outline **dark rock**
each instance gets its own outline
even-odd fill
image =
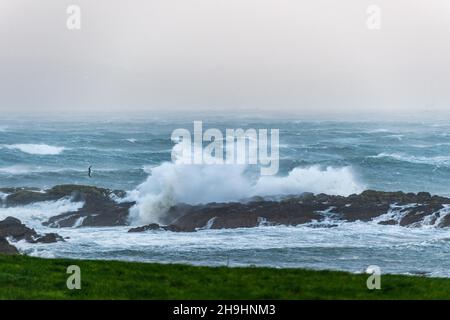
[[[439,222],[437,226],[442,228],[445,227],[450,227],[450,214],[446,214],[448,215],[443,216],[441,220]]]
[[[126,194],[123,191],[113,190],[88,186],[68,185],[54,187],[48,191],[49,194],[57,196],[59,198],[67,196],[71,197],[72,201],[85,201],[84,206],[78,210],[73,212],[68,212],[55,216],[42,224],[51,227],[79,227],[94,226],[98,227],[107,226],[122,226],[128,224],[128,218],[129,208],[135,204],[131,202],[118,203],[113,200],[111,196],[122,197]]]
[[[56,200],[58,198],[49,194],[37,191],[38,190],[23,189],[19,189],[14,192],[8,195],[5,200],[5,205],[8,207],[20,206],[29,204],[42,201]]]
[[[395,225],[399,223],[395,220],[391,219],[390,220],[382,221],[378,222],[378,224],[385,225]]]
[[[214,203],[193,206],[182,204],[172,207],[163,223],[172,226],[173,230],[190,232],[207,227],[212,229],[229,228],[240,228],[255,227],[261,225],[295,225],[308,223],[309,226],[325,226],[324,221],[370,221],[389,212],[397,213],[397,217],[380,221],[379,224],[390,225],[398,224],[402,226],[413,227],[420,226],[425,223],[442,227],[450,226],[450,214],[441,216],[441,211],[446,204],[450,204],[450,199],[445,197],[433,196],[425,192],[416,194],[400,192],[383,192],[372,190],[367,190],[358,195],[354,194],[346,197],[322,194],[314,195],[309,193],[297,196],[284,197],[277,201],[258,198],[252,198],[252,201],[236,203]],[[334,226],[333,222],[328,224]]]
[[[65,241],[62,237],[54,233],[52,233],[41,235],[37,233],[34,229],[29,228],[20,221],[20,220],[13,217],[8,217],[0,222],[0,237],[9,237],[16,241],[24,240],[31,243],[50,243],[58,241]]]
[[[153,224],[130,229],[129,232],[140,232],[151,230],[185,231],[190,232],[207,228],[215,229],[228,228],[246,228],[264,225],[291,225],[308,224],[322,227],[327,224],[333,225],[332,221],[370,221],[382,215],[389,213],[384,221],[379,221],[380,224],[397,224],[408,227],[420,226],[425,223],[443,227],[450,227],[450,219],[443,208],[450,203],[450,198],[431,195],[427,192],[411,193],[367,190],[359,194],[353,194],[347,197],[334,195],[305,193],[300,195],[291,195],[264,197],[258,196],[238,202],[191,205],[180,203],[170,208],[161,221],[161,225]],[[49,219],[44,225],[54,227],[122,226],[128,225],[129,211],[135,202],[117,203],[114,198],[125,196],[125,192],[90,186],[74,185],[60,185],[44,191],[28,188],[16,188],[0,189],[0,191],[9,194],[2,205],[10,206],[26,204],[39,201],[55,200],[69,197],[73,201],[84,201],[83,207],[76,211],[63,213]],[[13,230],[16,238],[23,238],[31,242],[42,238],[33,230],[15,225]],[[40,241],[54,240],[51,235]]]
[[[4,237],[0,237],[0,254],[11,255],[17,254],[19,253],[16,247],[10,244],[9,243]]]
[[[129,207],[135,204],[133,202],[125,203],[118,203],[112,199],[125,197],[125,192],[120,190],[112,190],[93,186],[75,185],[59,185],[44,191],[33,188],[6,188],[0,189],[1,192],[8,194],[1,204],[7,207],[21,206],[42,201],[53,201],[65,198],[69,198],[75,202],[85,202],[84,206],[80,209],[74,212],[67,212],[51,218],[44,225],[55,227],[65,227],[104,226],[112,226],[127,225]]]
[[[119,204],[111,202],[102,201],[104,202],[96,201],[91,199],[85,202],[87,203],[82,208],[77,211],[64,213],[53,217],[42,224],[44,225],[57,228],[64,227],[90,227],[97,226],[95,227],[110,226],[123,226],[128,224],[128,219],[129,209],[134,203],[125,203]]]
[[[198,229],[206,227],[209,220],[214,219],[213,223],[209,226],[211,229],[232,228],[243,228],[254,227],[260,225],[262,219],[273,224],[296,225],[310,222],[321,218],[321,214],[316,211],[328,209],[328,205],[318,204],[314,206],[310,204],[299,203],[299,198],[279,201],[263,201],[244,203],[236,203],[214,204],[195,206],[188,206],[184,205],[184,214],[169,223],[173,229],[180,231],[194,231]]]
[[[129,233],[138,232],[144,232],[150,230],[158,230],[167,231],[178,232],[182,231],[177,227],[173,225],[171,225],[163,226],[155,223],[151,223],[153,224],[150,224],[134,228],[129,229],[128,231]]]
[[[182,230],[178,227],[174,225],[168,225],[166,226],[162,226],[162,229],[168,231],[177,232],[179,232],[184,231]]]
[[[150,230],[160,230],[161,228],[162,227],[158,224],[154,223],[151,224],[139,227],[129,229],[128,231],[129,233],[136,232],[144,232]]]
[[[419,192],[417,195],[417,201],[420,202],[424,201],[426,202],[430,200],[431,198],[431,194],[427,192]]]
[[[38,235],[34,229],[31,229],[22,224],[20,220],[12,217],[8,217],[0,222],[0,237],[11,237],[16,241],[25,240],[29,242],[33,242]]]
[[[334,228],[338,226],[338,224],[322,223],[310,223],[312,224],[307,224],[307,227],[314,228]]]
[[[37,237],[34,241],[34,243],[53,243],[59,241],[65,242],[64,238],[59,235],[55,233],[47,233],[47,234],[40,236]]]

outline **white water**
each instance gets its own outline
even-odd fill
[[[147,180],[130,193],[128,199],[138,202],[130,211],[133,224],[159,223],[169,208],[177,203],[199,204],[201,203],[237,201],[254,196],[285,195],[307,192],[346,195],[363,191],[365,187],[358,182],[351,168],[347,167],[338,168],[313,166],[305,168],[295,168],[286,176],[263,176],[253,179],[245,174],[246,167],[241,165],[191,165],[172,163],[164,163],[159,166],[151,168],[151,173]]]
[[[60,154],[64,151],[65,147],[52,146],[44,144],[13,144],[11,145],[3,145],[4,148],[15,150],[20,150],[21,152],[33,155],[56,155]]]
[[[368,158],[388,158],[399,161],[407,162],[415,164],[425,164],[439,166],[446,166],[450,165],[450,156],[436,156],[432,157],[418,156],[407,155],[398,153],[380,153],[375,156],[371,156]]]
[[[49,244],[30,244],[23,241],[14,244],[24,253],[42,257],[63,257],[85,259],[109,259],[151,262],[174,263],[186,263],[198,265],[225,265],[229,259],[230,266],[246,266],[251,265],[281,267],[295,267],[345,270],[353,272],[361,272],[370,265],[379,265],[383,273],[425,273],[430,276],[441,276],[450,277],[450,263],[448,256],[450,249],[450,229],[435,228],[436,224],[417,228],[406,228],[398,226],[380,225],[376,221],[347,223],[340,221],[333,221],[333,215],[327,215],[326,221],[297,226],[264,226],[263,220],[260,227],[216,230],[206,228],[192,233],[182,233],[163,231],[150,231],[142,233],[127,233],[129,227],[83,228],[66,228],[56,229],[45,227],[41,223],[54,215],[79,209],[84,203],[72,203],[68,197],[57,201],[43,202],[16,208],[0,208],[0,220],[12,215],[40,233],[57,232],[67,241]],[[392,218],[407,206],[393,206],[392,211],[383,218]],[[443,208],[442,213],[449,213],[448,208]]]
[[[15,244],[21,251],[31,255],[43,257],[64,257],[86,259],[110,259],[151,262],[174,263],[187,263],[197,265],[225,265],[229,259],[231,266],[246,266],[251,265],[281,267],[299,267],[319,269],[334,269],[361,272],[370,265],[379,265],[383,273],[426,273],[431,276],[443,276],[450,277],[450,263],[447,254],[450,250],[450,230],[437,228],[407,228],[396,226],[379,225],[374,222],[355,222],[351,223],[335,222],[337,226],[332,228],[303,225],[294,227],[284,226],[264,226],[253,228],[211,230],[206,228],[193,233],[179,233],[163,231],[150,231],[142,233],[127,233],[128,227],[90,228],[72,228],[52,229],[33,224],[38,232],[57,232],[64,237],[68,237],[65,242],[49,244],[30,244],[22,241]],[[48,215],[48,210],[56,204],[48,203],[32,211],[38,219]],[[34,219],[28,214],[27,223]],[[20,217],[20,210],[16,210],[16,217]]]
[[[0,220],[2,220],[9,216],[11,216],[19,219],[29,227],[39,229],[44,228],[41,224],[52,216],[71,211],[76,211],[81,208],[84,204],[83,202],[72,202],[70,198],[62,198],[62,199],[55,201],[38,202],[20,207],[16,207],[0,208]]]

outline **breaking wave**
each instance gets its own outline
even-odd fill
[[[450,157],[446,156],[437,156],[431,157],[419,156],[415,156],[398,153],[380,153],[374,156],[370,156],[369,158],[385,158],[392,159],[397,161],[406,162],[414,164],[422,164],[438,166],[446,166],[450,165]]]
[[[24,153],[35,155],[58,155],[62,153],[65,149],[64,147],[52,146],[44,144],[13,144],[11,145],[3,145],[3,147],[12,150],[18,150]]]
[[[29,226],[38,229],[42,228],[41,223],[53,216],[70,211],[76,211],[84,206],[84,202],[73,202],[72,199],[67,197],[54,201],[48,201],[38,202],[18,207],[8,207],[6,208],[0,207],[0,221],[6,218],[9,216],[16,217]]]
[[[300,167],[295,168],[285,176],[261,176],[253,179],[245,172],[247,168],[243,165],[190,165],[167,162],[151,169],[151,173],[145,182],[129,193],[128,199],[136,201],[136,205],[130,209],[131,223],[160,223],[169,208],[178,203],[197,204],[216,202],[224,202],[237,201],[255,196],[264,196],[298,194],[305,192],[322,193],[347,196],[353,193],[358,193],[364,191],[364,186],[358,182],[353,171],[350,167],[343,167],[339,168],[314,166],[304,168]]]

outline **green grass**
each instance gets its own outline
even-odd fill
[[[381,282],[382,290],[367,290],[366,285],[367,275],[328,271],[315,271],[300,269],[201,267],[192,266],[120,262],[114,261],[98,261],[55,259],[43,259],[24,256],[0,256],[0,299],[450,299],[450,279],[431,278],[391,275],[383,275]],[[66,286],[67,274],[67,266],[76,264],[81,268],[81,290],[68,290]]]

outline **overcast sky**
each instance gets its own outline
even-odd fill
[[[230,112],[252,110],[272,112],[292,112],[302,114],[352,112],[356,114],[367,112],[432,112],[450,109],[450,0],[309,0],[71,0],[0,0],[0,112],[32,111],[150,111],[201,111]],[[72,3],[81,7],[81,30],[68,30],[66,9]],[[381,30],[368,30],[366,7],[376,3],[381,9]]]

